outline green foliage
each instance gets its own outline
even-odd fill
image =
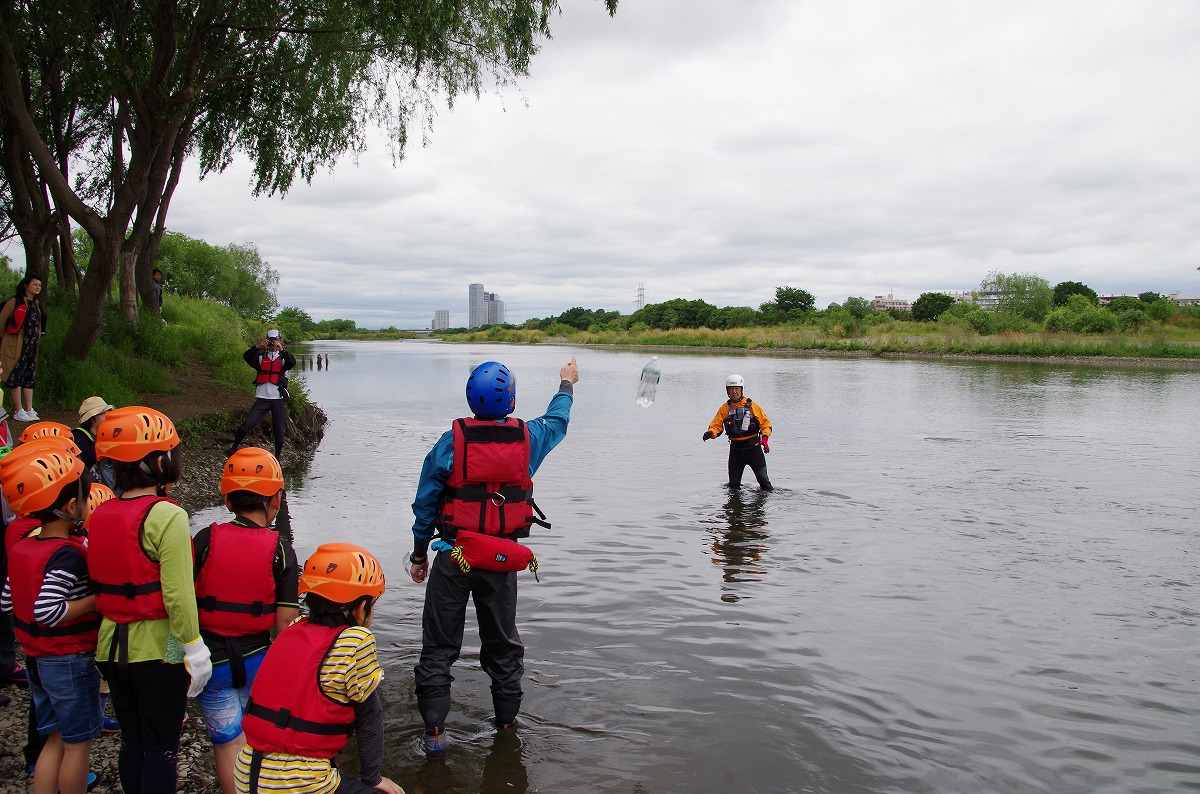
[[[1112,299],[1104,308],[1115,313],[1121,313],[1128,310],[1134,310],[1143,311],[1147,308],[1145,303],[1138,298],[1127,296],[1123,296]]]
[[[634,312],[630,317],[631,323],[641,322],[652,328],[662,329],[683,328],[698,328],[702,326],[709,326],[713,314],[717,311],[716,307],[702,300],[687,300],[678,298],[662,303],[650,304]]]
[[[1080,295],[1088,298],[1093,305],[1098,305],[1098,296],[1096,292],[1080,282],[1068,281],[1061,282],[1054,287],[1052,302],[1053,307],[1065,306],[1069,296]]]
[[[57,289],[44,293],[50,322],[39,346],[37,389],[39,403],[74,408],[87,396],[99,395],[116,405],[135,404],[142,395],[169,391],[172,373],[185,367],[189,362],[198,361],[214,368],[218,379],[226,384],[244,386],[246,379],[245,363],[240,358],[250,331],[228,306],[180,297],[165,305],[162,319],[146,309],[139,313],[137,325],[131,326],[110,312],[105,317],[102,335],[85,362],[64,354],[61,345],[73,303]]]
[[[164,273],[164,292],[223,303],[233,308],[238,315],[250,319],[264,319],[273,314],[277,306],[275,292],[278,282],[278,273],[262,260],[253,244],[233,244],[220,248],[178,233],[167,232],[162,239],[154,262]],[[170,302],[164,297],[164,305]]]
[[[913,304],[911,313],[914,320],[921,321],[933,321],[955,304],[954,297],[943,293],[927,292],[921,294]]]
[[[826,335],[836,338],[848,338],[858,336],[861,332],[861,321],[842,305],[822,311],[817,319],[817,324]]]
[[[784,286],[776,287],[776,294],[775,303],[778,310],[784,313],[790,313],[796,310],[807,312],[813,309],[815,302],[814,296],[806,290]]]
[[[861,297],[847,297],[841,307],[847,311],[855,318],[860,320],[875,312],[869,301]]]
[[[1092,305],[1086,295],[1072,294],[1067,305],[1056,308],[1049,313],[1044,323],[1046,330],[1056,332],[1066,331],[1095,334],[1112,332],[1119,326],[1118,317],[1111,312]]]
[[[1145,325],[1149,322],[1149,317],[1145,312],[1140,309],[1133,308],[1127,309],[1114,313],[1117,318],[1119,328],[1124,331],[1136,331]]]
[[[1139,293],[1138,297],[1141,302],[1151,304],[1163,298],[1163,296],[1157,292],[1148,291]]]
[[[1150,318],[1164,323],[1170,320],[1178,309],[1173,303],[1166,299],[1160,297],[1149,304],[1147,311]]]
[[[1041,322],[1049,312],[1053,298],[1053,291],[1046,280],[1033,274],[1016,274],[1008,275],[993,271],[980,285],[980,292],[995,294],[998,300],[997,310],[1002,313],[1015,314],[1036,322]]]

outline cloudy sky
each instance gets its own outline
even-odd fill
[[[452,325],[466,325],[467,284],[477,281],[506,301],[510,322],[553,315],[575,306],[632,312],[640,284],[648,304],[677,297],[756,307],[783,285],[810,290],[820,308],[849,296],[915,298],[922,292],[972,289],[992,270],[1084,282],[1103,294],[1200,290],[1200,5],[1193,0],[623,0],[614,19],[594,0],[564,0],[553,33],[519,90],[462,100],[433,119],[426,147],[416,140],[397,168],[384,141],[283,197],[253,199],[245,166],[179,186],[168,218],[171,229],[216,244],[252,241],[280,275],[279,303],[304,308],[316,319],[350,318],[367,327],[428,327],[435,308],[450,308]]]

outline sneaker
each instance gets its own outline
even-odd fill
[[[29,416],[27,412],[22,409],[20,409],[11,415],[13,419],[18,422],[28,422],[33,421]]]
[[[424,733],[422,737],[422,744],[424,753],[428,756],[438,754],[445,751],[448,745],[448,738],[442,729],[435,729],[432,734],[428,732]]]
[[[29,409],[31,410],[25,412],[28,418],[28,421],[41,421],[39,415],[33,409]]]
[[[118,733],[121,731],[121,727],[118,721],[105,715],[102,721],[102,732],[108,734]]]

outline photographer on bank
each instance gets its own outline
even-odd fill
[[[255,400],[243,421],[236,431],[233,444],[226,453],[228,457],[238,449],[244,437],[258,425],[267,413],[271,413],[275,456],[281,460],[287,415],[287,372],[296,366],[295,357],[283,348],[279,330],[272,329],[267,332],[267,337],[248,349],[243,355],[245,362],[256,371],[255,384]]]

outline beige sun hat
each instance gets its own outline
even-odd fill
[[[93,396],[84,400],[79,407],[78,412],[78,418],[81,425],[100,414],[114,409],[113,405],[107,403],[103,398],[97,396]]]

